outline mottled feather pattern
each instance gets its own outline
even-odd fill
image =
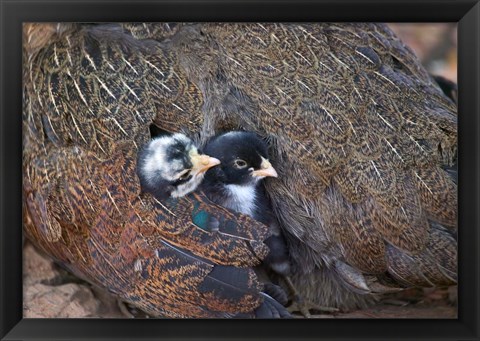
[[[224,209],[212,212],[222,221],[217,232],[208,232],[192,224],[192,205],[197,203],[197,211],[203,209],[201,196],[197,195],[169,207],[150,197],[139,198],[139,182],[124,178],[121,174],[136,174],[129,166],[133,159],[133,145],[114,154],[114,158],[99,162],[96,173],[83,177],[67,178],[69,186],[65,189],[70,195],[80,193],[77,200],[69,199],[81,209],[70,208],[74,215],[69,215],[66,210],[62,210],[63,216],[58,229],[62,228],[62,243],[55,243],[47,233],[42,239],[31,237],[44,244],[47,253],[55,255],[59,252],[65,256],[56,258],[82,277],[92,278],[94,282],[103,286],[127,300],[133,300],[131,294],[136,291],[141,298],[150,281],[159,282],[153,286],[162,291],[156,295],[166,304],[187,299],[188,304],[201,304],[205,307],[198,314],[181,316],[221,317],[222,312],[250,312],[260,301],[259,293],[261,289],[251,269],[242,269],[247,285],[243,296],[236,295],[237,299],[244,301],[244,308],[238,309],[238,301],[225,298],[221,301],[203,298],[192,300],[200,286],[209,279],[208,275],[215,268],[215,264],[225,264],[230,266],[251,267],[259,264],[261,258],[265,257],[268,250],[265,245],[252,249],[249,243],[261,243],[268,235],[266,228],[248,217],[232,213]],[[133,303],[153,315],[162,315],[164,307],[155,308],[143,300]],[[63,190],[51,201],[38,200],[32,204],[71,205],[62,201]],[[175,289],[177,294],[164,297],[170,291],[169,286],[181,284],[183,278],[185,290]],[[190,309],[185,311],[170,307],[170,314],[192,314]],[[56,223],[57,216],[51,215],[43,220]],[[87,184],[91,182],[95,183],[99,197]],[[142,265],[141,277],[135,270],[135,263]],[[217,288],[211,284],[205,295]],[[188,247],[188,252],[182,251],[182,246]],[[216,313],[212,307],[221,311]],[[229,286],[228,294],[233,286]]]
[[[37,246],[80,276],[105,287],[153,315],[176,317],[225,317],[251,311],[261,303],[259,283],[251,270],[268,252],[263,241],[269,234],[266,227],[246,216],[236,214],[209,202],[202,193],[163,202],[141,192],[135,169],[138,149],[150,140],[149,124],[171,132],[185,132],[201,145],[219,131],[241,129],[254,131],[269,141],[272,164],[280,175],[278,180],[266,186],[289,247],[294,269],[293,281],[305,297],[320,304],[348,308],[362,306],[372,298],[368,294],[411,285],[429,286],[451,284],[456,282],[456,241],[451,234],[457,227],[457,185],[442,168],[453,166],[456,157],[457,123],[456,106],[433,81],[410,50],[385,25],[356,23],[288,24],[165,24],[127,24],[96,25],[57,24],[25,25],[24,107],[23,116],[25,233]],[[216,289],[209,275],[217,267],[230,267],[239,273],[243,295],[225,297]]]
[[[140,188],[135,173],[137,147],[147,141],[148,125],[152,122],[154,113],[164,110],[170,113],[172,107],[181,110],[181,105],[174,103],[177,98],[193,103],[199,94],[191,83],[172,72],[168,52],[157,54],[123,34],[116,27],[106,27],[98,30],[94,27],[67,35],[42,50],[36,57],[45,63],[31,62],[30,67],[31,87],[35,89],[34,98],[26,102],[39,111],[25,111],[25,145],[30,156],[25,159],[25,165],[30,183],[35,183],[36,189],[29,194],[26,214],[33,223],[26,226],[27,234],[39,243],[43,249],[77,274],[107,288],[127,300],[148,295],[148,291],[136,292],[149,283],[135,279],[135,264],[145,263],[144,273],[150,273],[148,281],[157,282],[158,298],[166,307],[147,301],[138,305],[154,315],[174,316],[222,316],[224,311],[249,312],[261,301],[254,273],[245,269],[249,281],[246,286],[256,289],[238,299],[245,304],[239,311],[236,302],[221,303],[217,300],[203,298],[203,309],[193,308],[199,300],[192,301],[192,296],[214,266],[208,257],[219,263],[244,267],[257,265],[268,251],[262,241],[268,233],[266,228],[246,217],[240,217],[225,210],[212,212],[228,226],[228,234],[222,234],[223,224],[217,233],[207,233],[192,224],[191,210],[195,198],[175,207],[175,218],[171,217],[170,210],[150,197],[139,198]],[[192,260],[181,266],[173,258],[161,257],[166,245],[177,251],[176,245],[185,245],[203,261]],[[186,289],[175,296],[166,293],[173,282],[181,284],[183,275]],[[179,273],[173,268],[172,278],[162,277],[165,266],[174,267],[175,263],[180,269]],[[183,301],[188,302],[188,309],[172,308]],[[167,120],[163,123],[170,130],[180,130]],[[148,92],[157,94],[154,98],[145,97]],[[195,122],[194,117],[188,117],[189,123]],[[53,59],[42,58],[50,53]],[[151,53],[147,56],[141,53],[147,50]],[[175,115],[171,122],[179,122]],[[165,239],[172,244],[162,244]],[[188,96],[180,96],[188,90]]]
[[[277,210],[285,229],[307,245],[321,245],[323,252],[316,256],[328,264],[337,255],[337,248],[327,246],[328,242],[337,243],[340,233],[346,261],[371,274],[385,268],[385,243],[392,243],[407,253],[415,254],[425,249],[429,229],[428,218],[444,222],[449,220],[442,217],[453,211],[450,223],[456,220],[456,190],[443,172],[444,181],[428,182],[431,193],[424,189],[419,192],[417,169],[424,171],[432,167],[437,172],[439,162],[452,162],[456,144],[456,109],[453,103],[443,96],[409,50],[383,26],[367,24],[339,25],[289,25],[267,24],[213,25],[201,28],[203,32],[210,29],[224,47],[218,52],[219,60],[232,83],[251,103],[258,103],[255,115],[242,115],[239,119],[240,125],[263,130],[265,135],[280,141],[274,165],[295,162],[294,170],[280,180],[281,184],[270,188],[276,207],[289,207]],[[339,187],[335,186],[324,197],[323,204],[312,209],[308,206],[316,206],[306,198],[318,197],[325,187],[332,186],[332,179],[339,179]],[[339,212],[345,212],[351,201],[360,216],[371,215],[369,219],[358,220],[347,215],[341,218]],[[277,31],[290,33],[289,49],[282,48],[283,39],[276,40]],[[449,200],[442,200],[443,212],[437,211],[434,217],[428,213],[444,194]],[[268,77],[254,69],[256,61],[272,71]],[[311,176],[322,182],[320,186],[306,182]],[[333,200],[333,193],[339,190],[344,200]],[[310,216],[315,225],[302,218],[291,218],[291,214],[297,217]],[[300,265],[305,263],[304,253],[297,258]],[[425,191],[432,195],[424,204]],[[450,158],[436,153],[443,149]],[[285,200],[293,200],[296,204],[285,204]],[[272,64],[277,60],[283,61],[280,65]],[[254,43],[263,45],[261,50]],[[243,34],[254,30],[255,34]],[[371,232],[361,234],[362,229]]]

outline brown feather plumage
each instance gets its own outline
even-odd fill
[[[201,193],[166,204],[141,193],[134,165],[138,148],[149,140],[151,123],[169,131],[184,131],[201,144],[221,130],[242,128],[255,131],[270,142],[272,161],[281,177],[266,184],[277,216],[288,241],[294,271],[293,280],[303,296],[320,304],[348,308],[365,304],[373,294],[397,287],[447,285],[456,282],[456,242],[449,232],[456,230],[457,210],[456,184],[441,167],[452,165],[455,159],[457,128],[456,105],[441,92],[411,51],[382,24],[115,24],[107,25],[25,26],[24,157],[25,231],[35,244],[79,275],[110,290],[154,315],[212,317],[252,311],[261,301],[258,294],[261,289],[252,269],[267,252],[262,242],[269,232],[260,224],[210,203]],[[201,291],[202,283],[215,266],[227,266],[243,271],[245,294],[230,300],[217,291]],[[229,233],[206,231],[192,223],[192,212],[201,209],[220,219]],[[188,255],[174,251],[187,250]]]

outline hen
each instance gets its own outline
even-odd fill
[[[266,185],[273,207],[288,244],[294,285],[305,298],[321,305],[348,309],[368,303],[376,294],[411,286],[451,285],[457,282],[457,188],[449,173],[455,174],[457,135],[456,105],[442,92],[409,49],[382,24],[151,24],[25,24],[24,29],[23,191],[26,235],[41,249],[79,276],[103,287],[153,315],[175,317],[226,317],[251,313],[262,303],[261,286],[252,270],[269,252],[263,241],[269,236],[268,228],[254,220],[211,203],[200,191],[180,199],[160,201],[141,193],[136,171],[137,150],[151,139],[151,127],[186,134],[201,145],[220,131],[243,129],[255,132],[269,141],[271,162],[279,174],[279,180]],[[220,230],[210,230],[206,222],[216,219]]]

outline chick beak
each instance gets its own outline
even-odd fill
[[[253,171],[251,175],[255,177],[261,177],[259,176],[266,177],[278,177],[278,175],[276,171],[268,160],[262,157],[261,169],[259,170]]]
[[[201,174],[205,172],[212,167],[217,165],[220,164],[220,160],[216,158],[211,157],[207,155],[202,155],[196,154],[191,157],[191,160],[193,165],[192,170],[192,174],[194,175]]]

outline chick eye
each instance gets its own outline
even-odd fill
[[[178,180],[183,180],[189,177],[191,172],[191,170],[187,170],[179,176]]]
[[[234,162],[234,167],[238,169],[242,169],[246,167],[247,167],[247,162],[241,159],[236,159]]]

